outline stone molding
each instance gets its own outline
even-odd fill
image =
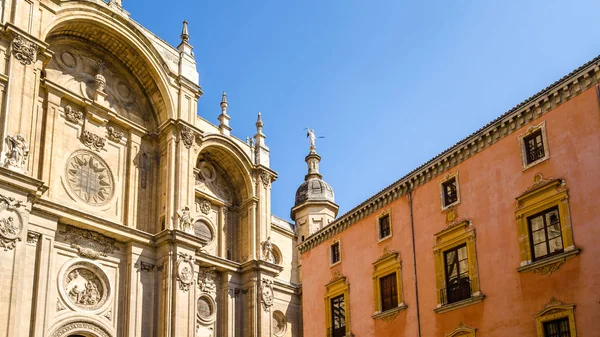
[[[371,197],[330,224],[307,238],[303,243],[298,246],[300,253],[304,253],[314,248],[369,215],[405,195],[410,191],[428,182],[511,134],[527,124],[535,120],[600,82],[600,66],[595,64],[600,61],[600,57],[596,57],[536,94],[514,107],[480,129],[457,143]]]
[[[61,337],[68,336],[75,333],[85,333],[90,332],[99,337],[111,337],[111,335],[102,327],[98,325],[90,320],[86,319],[78,319],[63,325],[55,330],[49,337]]]

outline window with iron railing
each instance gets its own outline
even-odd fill
[[[571,335],[570,330],[569,319],[570,318],[567,317],[556,320],[544,322],[543,326],[544,328],[544,337],[570,337]]]

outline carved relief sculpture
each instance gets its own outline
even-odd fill
[[[19,134],[15,137],[10,135],[6,137],[7,151],[3,155],[3,166],[12,170],[22,173],[26,172],[27,162],[28,157],[29,153],[29,148],[28,144],[23,135]]]
[[[115,142],[119,143],[124,136],[124,133],[115,129],[112,125],[107,128],[108,138],[111,140]]]
[[[266,188],[269,187],[269,186],[271,182],[271,176],[268,172],[264,171],[262,171],[260,177],[264,187]]]
[[[78,262],[71,265],[64,273],[62,277],[61,293],[68,305],[75,309],[90,311],[96,310],[102,307],[108,300],[110,291],[108,279],[102,270],[97,266],[88,262]]]
[[[24,65],[30,65],[36,61],[38,46],[33,42],[26,39],[22,35],[17,34],[13,40],[12,44],[14,57]]]
[[[273,304],[273,286],[272,288],[273,281],[270,279],[262,279],[261,282],[261,301],[264,311],[268,312],[271,307]]]
[[[177,267],[176,271],[177,271],[176,275],[179,282],[179,288],[184,291],[188,291],[193,284],[194,268],[194,260],[193,256],[189,255],[190,254],[179,253],[179,258],[177,262]]]
[[[82,135],[81,140],[83,144],[89,148],[97,151],[101,151],[104,147],[106,144],[106,139],[90,132],[86,130],[82,132]]]
[[[202,291],[208,293],[212,293],[216,292],[217,281],[219,277],[216,271],[212,268],[200,268],[198,275],[198,288]]]
[[[185,207],[178,211],[177,210],[178,220],[178,229],[188,233],[193,233],[193,219],[191,215],[190,209],[187,205]]]
[[[193,130],[190,128],[184,125],[182,125],[180,130],[181,140],[183,143],[185,147],[189,149],[193,144],[195,140],[195,136]]]
[[[106,256],[114,252],[114,250],[119,250],[115,246],[116,240],[105,236],[96,232],[82,229],[68,225],[67,225],[64,233],[66,241],[70,243],[73,248],[77,249],[80,256],[91,259],[96,259],[102,256]]]
[[[78,123],[83,120],[83,114],[81,111],[77,111],[74,109],[69,105],[68,105],[64,107],[65,112],[65,116],[66,120],[71,122],[74,123]]]
[[[71,192],[78,198],[88,204],[93,206],[97,206],[105,204],[112,198],[114,191],[114,181],[110,170],[105,162],[98,156],[85,150],[75,152],[67,162],[66,172],[67,184]]]
[[[20,209],[23,205],[21,201],[18,201],[11,197],[0,195],[0,247],[3,247],[5,251],[14,249],[16,246],[16,242],[21,240],[20,237],[23,227],[21,217],[19,213]]]
[[[209,201],[205,199],[202,199],[198,205],[199,205],[199,208],[202,213],[208,215],[211,209],[211,205]]]

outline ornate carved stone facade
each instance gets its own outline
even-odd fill
[[[210,125],[210,112],[197,111],[198,101],[203,94],[185,23],[180,46],[172,48],[131,19],[120,1],[32,1],[0,2],[3,15],[0,50],[4,56],[4,67],[0,67],[0,122],[3,126],[0,135],[0,256],[3,280],[10,285],[0,296],[0,334],[13,336],[160,337],[234,337],[301,336],[301,308],[298,276],[293,263],[273,264],[274,255],[291,262],[295,259],[296,234],[293,226],[269,213],[270,185],[278,176],[269,166],[269,153],[260,122],[252,145],[233,136],[227,124],[232,116],[221,117],[223,125]],[[269,241],[274,250],[264,250],[260,243]],[[217,101],[222,113],[227,103]],[[32,18],[21,13],[36,13]]]

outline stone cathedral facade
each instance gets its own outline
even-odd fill
[[[302,328],[295,227],[271,214],[271,185],[278,175],[270,167],[261,115],[257,117],[255,137],[245,141],[232,137],[225,93],[220,104],[219,125],[214,125],[197,115],[197,101],[203,95],[185,22],[179,47],[173,48],[131,19],[119,0],[0,0],[0,137],[2,141],[0,153],[0,334],[4,336],[68,337],[131,337],[302,336]]]

